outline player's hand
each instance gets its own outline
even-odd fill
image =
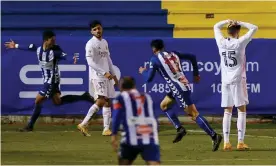
[[[108,72],[104,74],[104,77],[110,80],[113,79],[113,75],[112,75]]]
[[[7,49],[11,49],[15,48],[15,44],[17,44],[11,39],[10,38],[10,42],[5,42],[5,46]]]
[[[230,20],[229,18],[228,23],[231,25],[237,25],[238,24],[236,20]]]
[[[74,53],[73,60],[74,58],[74,64],[77,64],[77,62],[79,59],[79,53]]]
[[[116,152],[118,151],[118,142],[116,138],[116,136],[111,136],[111,142],[113,150]]]
[[[192,82],[196,83],[199,83],[200,81],[200,75],[196,75],[198,76],[194,76],[194,81]]]
[[[142,74],[146,69],[146,67],[140,67],[139,69],[139,73]]]

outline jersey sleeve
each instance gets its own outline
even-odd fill
[[[59,45],[54,45],[52,49],[53,51],[54,57],[60,60],[66,60],[66,58],[67,54],[63,51]]]
[[[199,74],[197,60],[195,55],[187,53],[182,53],[174,51],[174,52],[179,58],[179,59],[183,60],[187,60],[191,61],[193,68],[193,74],[194,76],[198,76]]]
[[[29,45],[23,44],[15,44],[15,48],[22,50],[26,50],[36,52],[38,47],[34,44],[27,44]]]
[[[125,115],[125,112],[124,103],[121,95],[120,95],[114,99],[113,102],[112,120],[112,135],[117,135],[117,134],[119,130],[119,128],[122,122]]]
[[[221,45],[221,41],[225,38],[224,37],[221,30],[224,25],[228,23],[228,20],[223,20],[225,21],[221,21],[215,24],[214,27],[214,34],[217,45],[219,46]]]
[[[158,68],[157,65],[156,61],[154,57],[152,57],[150,61],[149,69],[144,71],[142,74],[146,83],[148,83],[152,81],[155,75]]]
[[[253,35],[255,34],[258,29],[259,28],[255,25],[249,23],[243,22],[239,22],[237,23],[243,27],[245,27],[250,30],[246,33],[246,34],[239,38],[239,42],[243,45],[247,45],[252,39]]]
[[[106,44],[108,52],[108,63],[110,71],[111,74],[114,75],[115,75],[115,72],[113,68],[113,64],[112,59],[111,60],[109,49],[107,41]]]
[[[88,44],[87,44],[85,49],[86,51],[86,59],[89,66],[97,72],[103,75],[109,71],[106,71],[99,65],[95,63],[96,53],[94,52],[96,52],[93,46],[94,45]]]

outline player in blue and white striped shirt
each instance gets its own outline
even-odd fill
[[[43,80],[43,88],[39,92],[36,97],[35,102],[35,106],[34,111],[29,123],[25,128],[19,131],[32,131],[35,123],[39,116],[41,112],[41,107],[44,100],[48,98],[51,98],[54,104],[59,105],[70,103],[82,100],[85,100],[93,103],[94,99],[87,92],[82,95],[67,95],[60,98],[61,93],[59,88],[60,80],[58,64],[60,60],[65,60],[67,55],[63,51],[59,46],[55,44],[56,36],[54,32],[50,31],[43,31],[43,42],[42,46],[38,47],[33,44],[27,45],[16,44],[14,41],[6,42],[5,45],[8,48],[17,48],[23,50],[27,50],[31,51],[36,52],[40,68],[41,68]],[[78,57],[74,57],[74,63],[76,63]]]
[[[135,82],[133,78],[129,77],[124,77],[120,82],[120,88],[122,92],[119,96],[114,99],[113,104],[114,109],[112,113],[113,117],[112,122],[112,144],[115,151],[117,151],[118,144],[117,143],[117,135],[120,125],[122,125],[123,129],[119,153],[119,165],[129,165],[133,163],[139,153],[148,165],[160,165],[160,154],[158,134],[158,128],[156,116],[155,117],[153,106],[153,102],[151,98],[148,94],[141,93],[136,90],[135,86]]]
[[[173,51],[169,52],[164,50],[164,44],[162,40],[159,39],[151,41],[151,45],[153,52],[156,56],[151,57],[150,66],[148,70],[144,67],[140,67],[139,71],[144,77],[147,83],[152,81],[155,75],[156,71],[158,71],[164,79],[169,86],[171,91],[172,95],[167,95],[166,98],[171,98],[171,102],[176,101],[181,108],[184,108],[184,110],[188,115],[192,117],[192,118],[211,138],[213,142],[213,146],[212,151],[217,151],[222,140],[222,136],[218,134],[213,130],[204,117],[199,114],[196,107],[191,98],[191,89],[188,81],[182,69],[181,62],[180,60],[184,58],[183,54]]]

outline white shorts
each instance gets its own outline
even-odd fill
[[[115,98],[115,93],[114,82],[111,80],[103,80],[95,79],[91,79],[90,82],[91,85],[92,83],[92,93],[95,99],[99,98],[98,97],[98,96],[102,96],[106,97],[110,99],[111,98]]]
[[[246,83],[246,79],[242,79],[241,81],[237,83],[227,84],[222,83],[221,91],[222,97],[221,103],[221,107],[234,107],[232,106],[238,107],[240,106],[249,104],[247,88]]]

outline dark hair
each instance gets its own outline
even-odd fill
[[[98,25],[102,26],[101,22],[98,20],[94,20],[92,21],[91,21],[89,25],[90,26],[90,30],[91,29],[97,26]]]
[[[57,35],[52,31],[48,30],[47,30],[43,32],[43,41],[47,40]]]
[[[159,39],[154,39],[156,40],[152,40],[151,43],[151,47],[156,48],[154,49],[160,50],[164,48],[164,44],[163,40]]]
[[[135,88],[136,82],[135,84],[135,80],[134,78],[129,76],[126,76],[120,79],[120,89],[123,90],[129,90]]]
[[[228,35],[229,34],[233,34],[237,32],[238,31],[240,31],[241,27],[240,25],[229,25],[227,28]]]

